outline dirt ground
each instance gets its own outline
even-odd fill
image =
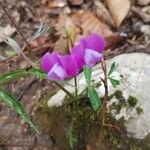
[[[81,11],[90,11],[91,14],[99,20],[100,20],[101,16],[99,14],[99,5],[92,0],[86,0],[80,4],[76,5],[70,3],[64,0],[51,1],[45,0],[19,0],[0,0],[14,19],[20,31],[26,39],[30,38],[37,29],[40,23],[40,19],[49,30],[43,37],[31,42],[30,45],[32,49],[33,60],[40,60],[41,56],[47,51],[52,51],[56,49],[62,48],[64,53],[65,46],[60,44],[64,42],[64,29],[63,25],[65,25],[63,19],[71,23],[70,18],[63,18],[65,15],[70,16],[75,14]],[[32,131],[32,129],[12,110],[3,102],[0,102],[0,150],[45,150],[59,150],[59,144],[47,130],[42,127],[34,113],[40,101],[46,94],[51,92],[57,89],[55,85],[49,81],[37,79],[32,77],[25,77],[7,84],[5,88],[12,92],[17,98],[20,101],[25,105],[26,111],[32,116],[34,123],[38,123],[41,135],[39,135]],[[140,15],[136,10],[142,11],[143,8],[148,7],[148,5],[144,5],[136,1],[132,1],[132,6],[126,18],[120,27],[116,28],[110,24],[105,21],[108,26],[108,29],[113,33],[109,35],[111,36],[106,35],[108,46],[105,55],[106,59],[110,58],[122,53],[140,52],[144,52],[150,54],[150,30],[149,21],[146,20],[144,16]],[[6,60],[0,61],[0,74],[2,74],[14,70],[18,68],[29,68],[30,66],[27,62],[18,56],[8,56],[11,50],[4,42],[0,42],[0,55],[6,56]],[[4,27],[8,24],[14,25],[12,23],[4,11],[1,8],[0,13],[0,26]],[[15,32],[12,37],[17,40],[20,45],[22,46],[26,43],[19,34]],[[83,34],[87,34],[87,29],[85,32],[83,29]],[[86,19],[82,22],[86,23],[88,19]],[[28,53],[27,47],[24,51]],[[87,150],[91,150],[89,147]],[[121,37],[118,35],[123,35]],[[102,149],[106,149],[106,147]],[[74,18],[77,19],[78,17]]]

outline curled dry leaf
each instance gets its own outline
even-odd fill
[[[123,20],[124,20],[128,13],[130,9],[131,3],[129,0],[107,0],[107,4],[112,16],[115,23],[116,27],[119,27],[121,24]]]

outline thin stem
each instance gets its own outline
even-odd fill
[[[101,121],[101,127],[100,131],[99,140],[100,141],[102,137],[103,128],[105,125],[105,120],[107,111],[107,107],[108,95],[108,90],[107,75],[107,68],[106,64],[104,60],[102,60],[101,64],[104,75],[104,79],[101,78],[102,81],[104,85],[105,90],[105,94],[103,100],[103,106],[102,111],[100,115]]]
[[[68,44],[69,49],[72,49],[70,48],[74,46],[74,45],[73,41],[69,33],[67,31]],[[77,84],[77,77],[74,77],[75,91],[75,96],[78,96],[78,90],[77,87],[78,89]],[[69,47],[69,42],[70,40],[71,47]]]
[[[66,94],[72,98],[74,98],[74,96],[66,89],[58,83],[55,81],[51,81],[66,93]]]
[[[77,79],[78,78],[74,77],[75,89],[75,96],[77,97],[78,96],[78,92],[77,87],[78,89],[77,84]]]

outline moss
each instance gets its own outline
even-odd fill
[[[129,108],[130,107],[135,107],[137,103],[137,98],[133,96],[129,96],[128,99]]]
[[[115,94],[111,94],[108,98],[108,101],[111,101],[113,99],[114,95]]]
[[[114,94],[117,99],[119,99],[123,97],[123,94],[121,90],[117,90],[117,92],[116,90]]]
[[[136,111],[138,115],[139,115],[143,113],[143,109],[140,107],[136,107]]]
[[[126,102],[125,97],[124,99],[123,94],[121,90],[118,90],[114,92],[115,93],[109,96],[109,101],[114,97],[118,100],[117,104],[116,102],[112,103],[111,107],[110,105],[110,110],[111,110],[115,109],[117,114],[119,114],[121,109],[123,108],[121,107],[125,107],[127,105]]]
[[[92,108],[89,99],[86,97],[74,100],[74,101],[69,100],[67,96],[65,102],[62,106],[58,107],[49,108],[47,105],[47,101],[46,99],[42,100],[38,107],[36,114],[35,112],[38,122],[38,123],[44,131],[45,131],[50,135],[52,135],[52,137],[61,150],[68,150],[69,148],[67,136],[67,132],[70,127],[74,128],[73,129],[73,132],[74,136],[78,138],[78,143],[76,144],[75,149],[81,150],[82,149],[86,149],[87,144],[92,145],[94,150],[99,150],[100,148],[95,146],[98,141],[97,140],[99,136],[100,127],[100,123],[101,121],[99,117],[100,114],[95,112]],[[100,146],[101,147],[105,147],[105,149],[117,149],[118,145],[121,145],[121,148],[128,149],[130,144],[128,144],[127,144],[123,141],[125,141],[127,137],[125,137],[126,133],[124,126],[124,121],[125,120],[121,119],[117,122],[111,115],[111,114],[107,114],[106,122],[106,126],[108,122],[108,126],[109,127],[104,127],[103,132],[104,132],[103,136],[103,140]],[[112,94],[110,99],[114,97],[115,96],[119,101],[119,103],[114,103],[113,109],[117,109],[116,110],[118,114],[123,106],[127,104],[127,103],[124,98],[121,91],[117,91],[113,94]],[[72,104],[75,100],[77,103],[77,110],[73,112],[73,104]],[[118,127],[124,134],[120,132],[114,127]],[[74,122],[73,126],[71,126],[71,121],[74,120]],[[127,139],[129,143],[130,143],[130,138],[129,140]],[[49,100],[49,95],[48,98]]]

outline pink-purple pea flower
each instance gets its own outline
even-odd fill
[[[80,40],[79,44],[78,44],[71,49],[71,54],[69,55],[61,55],[60,53],[54,52],[51,54],[48,52],[44,55],[41,61],[42,69],[49,74],[46,75],[48,76],[46,77],[50,80],[62,80],[76,76],[82,68],[86,65],[90,67],[94,66],[94,65],[102,59],[103,55],[102,53],[104,49],[106,44],[104,38],[103,38],[99,35],[94,33],[89,36]]]

